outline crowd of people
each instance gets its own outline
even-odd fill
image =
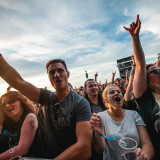
[[[137,20],[131,24],[129,28],[123,27],[131,35],[133,46],[133,52],[132,59],[133,63],[130,75],[126,69],[126,79],[118,78],[114,79],[116,72],[112,72],[112,82],[103,84],[97,82],[98,73],[96,73],[94,79],[87,79],[81,87],[77,89],[73,89],[72,85],[68,81],[70,73],[64,60],[60,59],[54,59],[47,62],[46,67],[49,79],[56,92],[53,92],[43,88],[39,88],[24,80],[18,72],[13,67],[8,64],[1,54],[0,57],[0,75],[9,85],[7,92],[0,97],[0,125],[1,129],[0,138],[0,160],[7,160],[13,157],[18,156],[45,158],[57,160],[122,160],[124,156],[124,152],[119,144],[121,139],[126,137],[134,139],[138,145],[133,151],[137,160],[160,160],[160,58],[153,64],[145,64],[145,56],[141,44],[139,34],[141,26],[139,15],[137,15]],[[18,91],[10,91],[11,87]]]

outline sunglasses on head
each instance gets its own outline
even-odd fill
[[[8,104],[10,105],[14,103],[15,101],[16,100],[11,100],[7,102],[1,104],[0,106],[3,108]]]
[[[151,71],[147,74],[152,74],[150,73],[156,74],[160,74],[160,69],[155,69]]]

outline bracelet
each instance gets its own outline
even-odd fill
[[[95,135],[99,137],[104,136],[101,132],[101,134],[97,134],[95,131]]]
[[[105,138],[109,141],[116,140],[116,136],[108,137],[102,134],[103,133],[99,134],[98,135],[95,131],[95,135],[99,137],[101,137],[101,136]]]

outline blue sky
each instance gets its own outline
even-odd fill
[[[116,70],[116,77],[120,77],[116,65],[116,60],[132,55],[132,42],[129,33],[124,30],[123,26],[129,27],[130,23],[136,20],[136,15],[139,14],[142,23],[140,37],[145,54],[146,60],[147,63],[157,61],[157,54],[160,53],[160,12],[159,8],[160,4],[159,0],[106,0],[0,0],[0,50],[3,55],[9,64],[13,66],[22,76],[26,80],[32,83],[38,87],[43,87],[47,86],[50,90],[52,88],[49,82],[46,72],[45,65],[48,60],[56,58],[61,58],[65,60],[68,66],[70,72],[70,76],[69,80],[75,88],[84,84],[85,79],[85,70],[88,70],[89,78],[93,78],[94,74],[98,71],[98,81],[105,82],[105,79],[111,81],[112,72]],[[0,78],[0,83],[1,91],[6,90],[7,84]]]

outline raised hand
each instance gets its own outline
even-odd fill
[[[98,76],[98,73],[96,71],[95,78],[99,77]]]
[[[101,117],[95,113],[93,113],[93,114],[90,121],[91,127],[97,134],[101,134],[103,129],[103,123]]]
[[[139,15],[137,15],[137,18],[136,23],[134,22],[133,21],[131,25],[130,23],[130,28],[128,28],[124,26],[124,29],[128,31],[130,33],[131,37],[133,37],[137,35],[139,35],[140,28],[141,26],[141,22],[139,18]]]
[[[112,76],[115,76],[116,72],[117,71],[113,72],[112,71]]]

